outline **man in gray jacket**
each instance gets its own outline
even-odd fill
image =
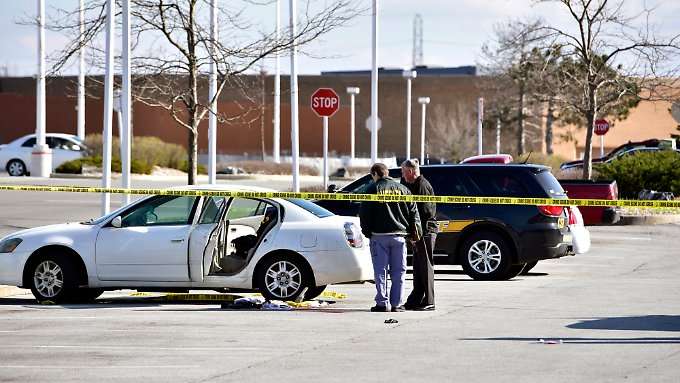
[[[370,239],[370,247],[377,293],[375,298],[376,304],[370,311],[377,312],[388,312],[388,302],[393,312],[404,311],[402,300],[406,270],[406,237],[416,242],[422,235],[421,224],[416,204],[412,202],[362,202],[360,209],[360,220],[363,234]],[[389,177],[387,167],[381,163],[376,163],[371,168],[370,172],[374,181],[365,189],[364,194],[399,195],[406,195],[411,194],[407,188]],[[387,288],[387,273],[388,269],[390,274],[391,286],[388,299]]]

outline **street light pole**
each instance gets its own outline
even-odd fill
[[[413,70],[405,70],[403,73],[403,77],[405,77],[407,81],[406,100],[406,159],[411,159],[411,124],[412,120],[411,115],[411,101],[412,79],[415,79],[417,76],[417,72]]]
[[[299,170],[299,131],[298,108],[298,89],[297,66],[297,41],[296,37],[297,17],[296,12],[297,0],[290,0],[290,27],[291,49],[290,53],[291,67],[290,92],[291,116],[291,137],[292,165],[293,191],[298,193],[300,189]]]
[[[216,175],[217,129],[217,67],[216,58],[217,20],[216,0],[210,0],[210,38],[211,36],[210,52],[211,58],[210,63],[209,86],[209,98],[210,106],[208,142],[209,140],[208,157],[208,184],[216,184]]]
[[[103,139],[102,188],[110,188],[111,184],[111,160],[112,150],[111,146],[112,136],[113,106],[113,88],[114,66],[114,32],[115,0],[107,0],[106,32],[105,61],[104,104]],[[107,215],[110,211],[110,193],[103,193],[102,198],[102,215]]]
[[[354,161],[355,155],[355,96],[360,93],[360,87],[347,87],[346,91],[350,96],[350,159]]]
[[[46,142],[46,121],[45,96],[45,17],[44,0],[37,0],[39,18],[38,19],[39,24],[38,29],[38,69],[36,99],[36,141],[31,154],[31,175],[38,177],[49,177],[52,170],[52,152]]]
[[[273,123],[273,161],[276,163],[280,163],[280,100],[281,96],[280,85],[280,55],[278,49],[275,53],[275,65],[274,88],[274,100]],[[275,35],[277,43],[279,45],[281,24],[280,17],[281,12],[280,5],[280,0],[276,0],[276,30]]]
[[[478,155],[483,155],[483,143],[482,128],[484,109],[484,100],[481,96],[478,100],[478,108],[477,131],[477,136],[478,140],[477,144],[478,150]]]
[[[500,147],[501,127],[501,122],[500,118],[497,119],[496,136],[496,154],[500,154]]]
[[[84,0],[80,0],[79,5],[79,23],[80,21],[79,30],[79,63],[77,99],[77,136],[83,141],[85,137],[85,69],[84,58],[85,54],[84,49]]]
[[[131,124],[131,91],[130,54],[130,0],[123,0],[122,5],[122,15],[123,19],[122,24],[123,29],[122,38],[122,67],[123,71],[122,80],[122,84],[121,105],[123,121],[120,121],[122,134],[120,135],[121,149],[122,182],[124,188],[131,188],[131,140],[132,133]],[[129,204],[131,196],[127,193],[123,195],[123,201],[125,205]]]
[[[430,102],[430,97],[419,97],[418,102],[422,105],[421,118],[421,143],[420,141],[421,147],[421,152],[420,163],[425,165],[425,137],[426,115],[426,107]]]
[[[373,0],[372,25],[372,60],[371,83],[371,125],[370,129],[371,133],[371,162],[376,164],[378,156],[378,75],[378,4],[378,0]]]

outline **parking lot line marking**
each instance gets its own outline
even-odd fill
[[[192,368],[200,368],[203,366],[197,365],[124,365],[102,366],[98,366],[84,365],[80,366],[74,365],[44,365],[0,365],[0,369],[10,368],[19,369],[75,369],[147,369],[162,369],[171,368],[175,369]]]
[[[45,349],[80,349],[117,350],[131,350],[154,351],[216,351],[239,352],[251,351],[256,352],[260,352],[264,351],[264,348],[258,347],[164,347],[142,346],[122,346],[90,345],[3,345],[2,348],[22,348]]]

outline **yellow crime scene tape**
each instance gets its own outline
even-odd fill
[[[197,196],[212,196],[246,198],[293,198],[315,200],[357,201],[394,202],[406,201],[463,204],[537,205],[580,206],[628,207],[653,208],[680,208],[680,201],[642,200],[618,200],[531,198],[499,197],[448,196],[377,194],[296,192],[260,191],[239,191],[212,189],[188,190],[184,189],[116,188],[66,186],[4,185],[0,185],[0,191],[64,192],[83,193],[100,193],[146,195]]]

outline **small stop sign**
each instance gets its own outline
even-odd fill
[[[594,133],[601,136],[606,134],[609,130],[610,126],[607,120],[603,119],[599,119],[595,121],[595,126]]]
[[[311,101],[311,107],[319,117],[329,117],[336,113],[339,108],[340,104],[339,96],[337,94],[333,89],[329,88],[319,88],[312,94]]]

